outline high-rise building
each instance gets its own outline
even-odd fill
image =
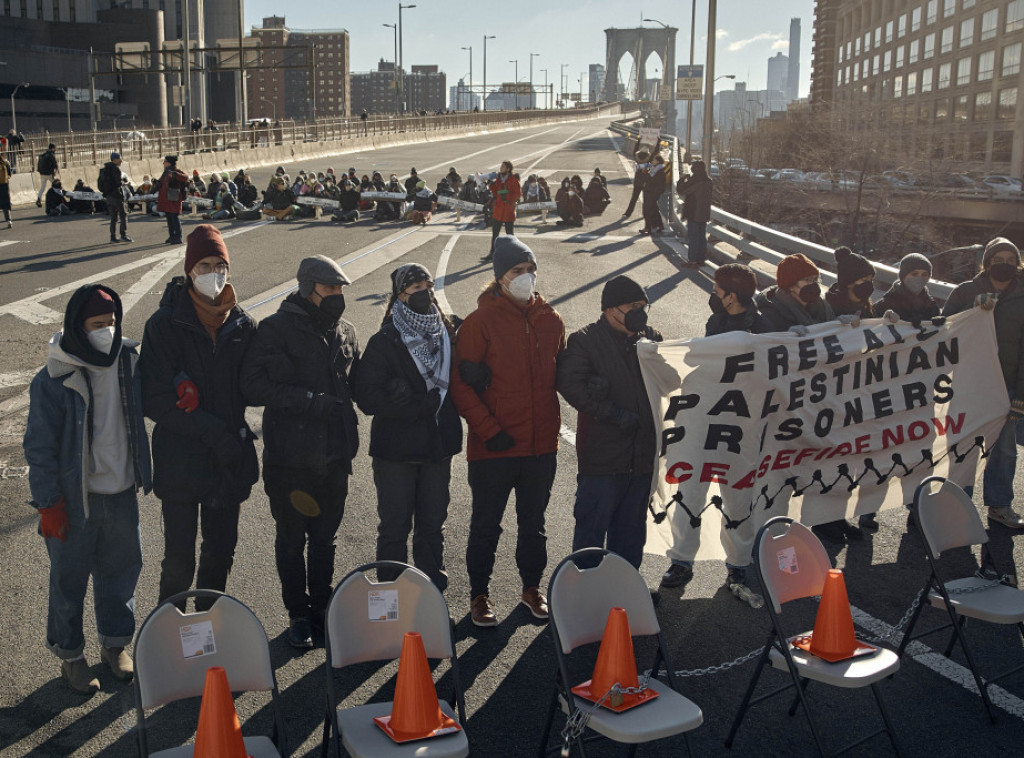
[[[774,91],[787,92],[787,86],[789,67],[789,57],[780,52],[773,57],[768,59],[767,66],[767,90]]]
[[[396,85],[395,64],[381,58],[375,71],[354,73],[350,75],[352,103],[352,114],[358,114],[365,109],[368,113],[376,115],[394,113],[399,109],[396,94]]]
[[[440,72],[438,65],[413,65],[406,77],[406,99],[408,110],[414,112],[425,111],[429,113],[445,110],[447,97],[446,76],[444,72]]]
[[[799,18],[792,18],[790,26],[787,83],[786,93],[790,102],[799,100],[800,56],[801,32],[801,23]]]
[[[471,111],[480,107],[481,103],[480,96],[472,92],[469,85],[461,78],[456,86],[450,87],[449,106],[451,110],[458,111]]]
[[[605,71],[605,66],[601,64],[589,64],[589,102],[597,102],[604,87]]]

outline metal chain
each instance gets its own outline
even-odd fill
[[[888,642],[893,642],[895,645],[894,636],[900,632],[906,625],[923,600],[925,594],[925,590],[921,590],[918,594],[897,624],[890,627],[888,631],[880,635],[863,635],[862,639],[868,641],[881,643]]]
[[[589,708],[579,708],[572,713],[562,730],[563,744],[561,751],[562,758],[569,758],[571,741],[579,739],[593,714],[610,699],[618,695],[637,695],[648,689],[652,671],[648,670],[644,674],[636,687],[624,687],[617,682]]]

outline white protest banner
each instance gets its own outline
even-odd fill
[[[641,144],[645,144],[651,146],[658,146],[660,139],[660,130],[656,128],[642,127],[639,130],[638,142]]]
[[[340,207],[340,203],[338,201],[328,198],[324,198],[305,196],[296,197],[296,203],[301,205],[316,206],[327,208],[336,209]]]
[[[215,205],[212,199],[194,196],[188,196],[183,199],[183,203],[187,205],[191,204],[199,208],[211,208]]]
[[[516,206],[516,210],[519,212],[538,211],[547,210],[556,210],[556,203],[553,201],[540,201],[542,202],[521,203]]]
[[[154,201],[158,200],[158,194],[154,193],[139,195],[134,195],[129,198],[129,202],[143,202]]]
[[[437,202],[439,206],[446,207],[453,209],[459,209],[471,212],[482,212],[483,208],[482,204],[468,202],[457,198],[444,196],[439,196]]]
[[[911,503],[916,486],[927,476],[941,475],[963,486],[973,485],[980,456],[993,444],[1005,421],[1010,404],[998,358],[992,312],[975,308],[937,325],[890,324],[880,319],[865,320],[855,327],[833,322],[810,327],[805,338],[787,332],[762,335],[734,332],[704,339],[638,344],[638,353],[660,438],[653,497],[654,509],[668,511],[668,556],[676,561],[725,557],[731,565],[747,566],[756,530],[770,517],[787,514],[809,526]]]
[[[64,192],[65,195],[77,200],[94,201],[101,201],[105,199],[102,193],[96,192],[70,191],[72,192]]]
[[[407,198],[407,194],[402,192],[363,191],[360,195],[361,199],[366,200],[380,200],[403,201]]]

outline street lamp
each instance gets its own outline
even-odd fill
[[[70,106],[70,97],[69,88],[62,88],[61,90],[65,95],[66,104],[67,112],[67,125],[69,135],[72,131],[71,123]]]
[[[273,119],[275,123],[277,122],[276,113],[276,103],[270,101],[265,98],[261,97],[260,100],[262,102],[271,105],[273,115]]]
[[[717,15],[717,0],[709,0],[708,7],[708,26],[705,76],[708,83],[705,94],[704,113],[704,135],[703,144],[707,146],[707,157],[710,167],[711,150],[713,143],[714,117],[714,87],[715,77],[714,70],[716,47]]]
[[[533,70],[533,57],[540,57],[540,54],[534,53],[529,53],[530,59],[530,75],[529,79],[530,87],[530,98],[528,102],[530,108],[535,108],[534,95]]]
[[[566,93],[566,80],[564,70],[569,64],[560,64],[560,92],[559,101],[564,103],[564,96]]]
[[[394,62],[393,85],[395,100],[395,112],[398,113],[398,63],[398,25],[385,23],[381,25],[392,29],[394,33]]]
[[[519,92],[518,69],[518,59],[507,61],[515,64],[515,110],[519,111],[519,98],[518,96]]]
[[[408,9],[415,8],[416,4],[405,5],[399,4],[399,18],[398,25],[399,47],[399,68],[404,76],[404,58],[403,45],[402,22],[402,9]],[[401,108],[404,113],[407,109],[407,104],[405,98],[404,86],[401,86]]]
[[[726,74],[728,75],[721,75],[715,78],[714,81],[716,82],[721,79],[729,79],[734,80],[736,79],[736,75],[730,74]]]
[[[487,74],[486,70],[487,62],[487,40],[497,38],[493,35],[483,35],[483,88],[482,92],[483,106],[483,110],[486,111],[487,107],[486,99],[487,95]]]
[[[472,45],[467,47],[463,47],[460,49],[469,51],[470,64],[469,73],[469,96],[467,99],[467,106],[466,110],[472,110],[472,83],[473,79],[472,70],[473,57],[472,52]]]
[[[12,125],[16,134],[17,132],[17,128],[15,108],[15,96],[19,89],[23,87],[27,88],[31,85],[27,81],[17,85],[10,96],[11,102]]]
[[[550,110],[551,106],[550,103],[550,99],[548,95],[548,68],[539,70],[544,73],[545,78],[544,81],[545,103],[545,108]]]

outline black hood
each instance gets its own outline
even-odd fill
[[[122,304],[117,292],[103,285],[91,284],[80,287],[72,296],[66,308],[60,347],[67,353],[75,356],[89,364],[96,366],[109,367],[115,362],[120,353],[122,334]],[[94,349],[89,341],[79,314],[96,289],[102,290],[112,298],[115,306],[115,336],[110,354],[104,354]]]

